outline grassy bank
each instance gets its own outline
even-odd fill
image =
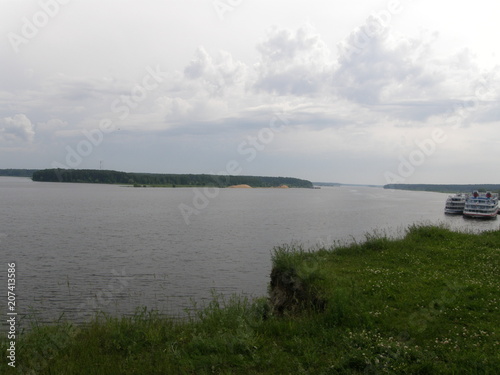
[[[20,339],[17,346],[17,369],[7,369],[5,356],[1,368],[5,373],[44,374],[400,374],[500,374],[499,301],[499,269],[500,231],[477,234],[454,233],[443,227],[410,227],[405,238],[397,240],[368,235],[366,242],[310,252],[296,245],[277,247],[273,254],[270,297],[251,301],[238,297],[227,299],[215,296],[212,302],[189,319],[179,322],[164,318],[153,312],[141,311],[133,317],[119,318],[101,317],[83,327],[60,323],[53,326],[35,326],[31,332]]]

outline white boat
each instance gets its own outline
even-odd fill
[[[479,193],[478,191],[474,191],[473,194],[466,199],[465,206],[463,212],[464,217],[481,218],[496,218],[499,209],[498,204],[498,194],[489,192],[483,193]]]
[[[449,196],[446,201],[445,208],[445,214],[463,214],[464,209],[466,200],[468,196],[468,194],[458,193],[459,194],[451,195]]]

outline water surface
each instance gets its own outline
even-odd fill
[[[179,209],[180,204],[193,206],[194,188],[134,188],[111,185],[49,183],[34,182],[23,178],[0,177],[0,246],[4,269],[7,262],[17,262],[18,313],[36,312],[41,321],[51,321],[61,316],[78,320],[87,319],[95,309],[120,314],[132,313],[137,307],[144,306],[175,315],[210,298],[211,290],[228,295],[235,293],[253,296],[266,296],[271,264],[270,259],[272,247],[297,240],[308,245],[364,238],[365,233],[376,231],[401,235],[407,226],[415,222],[446,223],[455,228],[470,230],[499,229],[498,221],[465,220],[460,216],[444,216],[443,209],[447,194],[405,191],[363,187],[335,187],[318,189],[221,189],[197,215],[192,215],[188,226]],[[0,285],[6,285],[5,272],[1,272]]]

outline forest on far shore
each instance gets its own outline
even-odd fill
[[[32,177],[33,173],[37,171],[36,169],[0,169],[0,176],[22,177]]]
[[[229,175],[189,174],[163,174],[141,173],[131,173],[108,170],[77,170],[55,169],[37,170],[32,176],[33,181],[52,182],[98,183],[109,184],[119,184],[157,186],[196,186],[225,187],[233,185],[241,185],[245,184],[254,187],[277,187],[283,185],[290,187],[303,188],[312,188],[313,184],[309,181],[290,177],[237,176]]]
[[[493,192],[500,192],[500,184],[387,184],[389,185],[384,185],[384,189],[397,189],[406,190],[423,191],[427,191],[449,193],[464,193],[471,192],[475,190],[482,192],[490,191]]]

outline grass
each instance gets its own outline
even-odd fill
[[[404,239],[391,239],[378,235],[368,235],[365,242],[310,251],[297,244],[280,246],[274,250],[270,298],[251,300],[237,296],[226,298],[214,294],[212,301],[185,320],[179,321],[164,317],[153,311],[141,310],[131,317],[99,316],[84,326],[61,322],[53,325],[36,325],[18,341],[16,370],[7,367],[4,359],[0,372],[9,374],[302,374],[500,374],[499,301],[499,275],[500,231],[477,234],[453,232],[443,227],[427,226],[413,226],[408,229]],[[279,311],[277,307],[284,295],[288,298]]]

